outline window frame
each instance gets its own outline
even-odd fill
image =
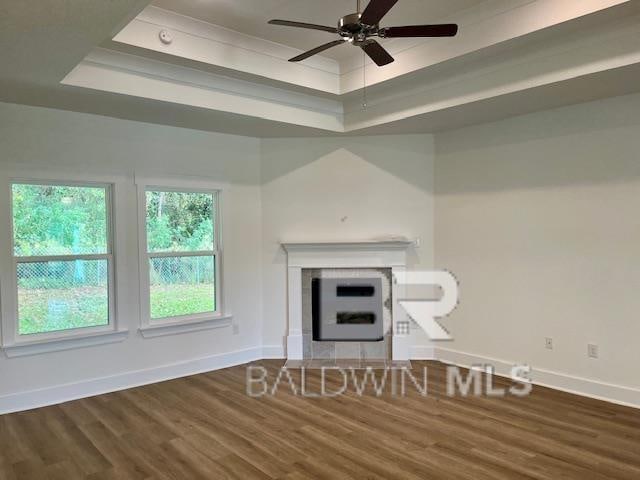
[[[63,180],[51,175],[24,175],[14,174],[6,177],[2,183],[7,200],[7,208],[0,208],[0,220],[9,226],[7,233],[0,241],[5,243],[5,247],[0,249],[5,254],[0,262],[3,272],[0,278],[0,297],[2,309],[2,347],[10,357],[27,355],[123,340],[126,336],[128,329],[118,328],[116,229],[114,214],[114,202],[116,190],[116,180],[111,178],[107,180],[74,175],[65,175]],[[20,256],[15,254],[13,212],[13,188],[15,184],[104,188],[105,193],[106,223],[106,236],[107,248],[105,254],[74,254],[31,256]],[[76,260],[107,260],[108,323],[104,325],[77,328],[30,334],[19,334],[18,289],[17,269],[19,264]]]
[[[223,186],[204,181],[174,178],[176,179],[137,179],[138,199],[139,263],[140,295],[140,331],[144,337],[150,338],[159,336],[221,327],[231,325],[231,315],[225,311],[223,275],[222,220],[222,208]],[[204,193],[213,195],[213,250],[164,252],[148,252],[146,193],[149,191],[188,193]],[[214,281],[215,311],[155,319],[151,319],[150,304],[150,258],[185,257],[197,257],[199,256],[213,256],[215,275]]]

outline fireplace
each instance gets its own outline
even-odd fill
[[[361,242],[326,243],[282,243],[287,255],[288,310],[287,365],[323,365],[339,364],[343,360],[356,360],[355,366],[381,365],[391,361],[398,362],[409,361],[409,336],[402,333],[394,334],[394,327],[399,321],[407,325],[409,320],[404,311],[397,303],[397,299],[403,296],[402,287],[393,282],[393,273],[406,271],[406,253],[413,243],[407,241],[367,241]]]

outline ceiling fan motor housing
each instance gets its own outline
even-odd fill
[[[352,39],[354,44],[357,45],[364,43],[370,35],[371,36],[376,35],[378,31],[378,25],[366,25],[361,22],[362,13],[355,13],[344,16],[338,21],[338,29],[339,33],[342,37]]]

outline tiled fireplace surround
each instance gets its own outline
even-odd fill
[[[397,299],[402,297],[400,287],[393,282],[393,273],[406,270],[406,251],[412,244],[407,241],[356,242],[282,243],[287,253],[288,279],[288,318],[287,357],[289,366],[308,365],[340,365],[342,361],[347,361],[350,365],[359,360],[362,367],[386,361],[403,362],[409,360],[408,336],[395,335],[397,322],[408,321],[405,311],[397,305]],[[385,336],[383,342],[314,342],[312,336],[311,293],[311,281],[313,277],[328,278],[381,278],[383,286],[383,321]]]
[[[391,305],[392,298],[391,294],[392,276],[390,268],[378,268],[341,269],[326,268],[322,269],[302,269],[302,320],[303,342],[303,358],[315,360],[338,360],[342,359],[355,360],[390,360],[392,336],[391,327],[392,310]],[[313,324],[312,311],[312,291],[311,286],[313,278],[378,278],[382,279],[383,326],[384,340],[380,342],[320,341],[314,341],[312,333]]]

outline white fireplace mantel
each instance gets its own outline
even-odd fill
[[[366,241],[325,242],[282,242],[283,247],[288,251],[308,250],[317,249],[352,249],[359,250],[374,249],[405,250],[414,243],[408,240],[398,240],[378,241],[368,240]]]
[[[402,240],[386,241],[328,242],[282,242],[281,244],[287,253],[288,305],[288,321],[287,356],[288,360],[303,360],[302,297],[302,269],[309,268],[390,268],[393,274],[406,270],[408,249],[413,246],[413,242]],[[408,336],[395,335],[397,321],[408,321],[406,314],[396,301],[401,296],[400,287],[393,281],[392,288],[393,303],[392,308],[392,356],[394,361],[408,361],[410,347]]]

